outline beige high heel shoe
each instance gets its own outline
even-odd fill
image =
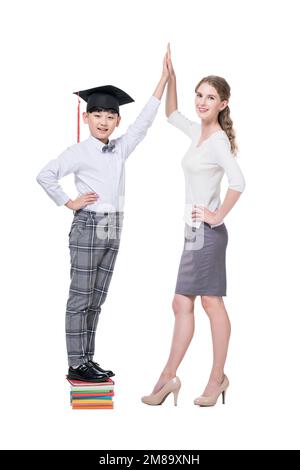
[[[209,396],[203,396],[203,395],[199,397],[194,400],[194,404],[200,406],[204,407],[207,406],[213,406],[216,404],[219,397],[222,393],[222,403],[225,404],[225,397],[226,391],[229,385],[229,381],[226,375],[224,375],[224,378],[222,382],[219,387],[218,391],[213,395]]]
[[[174,406],[177,406],[177,401],[178,395],[181,385],[180,379],[178,377],[174,377],[174,378],[167,382],[157,393],[148,395],[149,396],[143,396],[141,399],[143,403],[150,405],[161,405],[169,394],[173,392],[174,398]]]

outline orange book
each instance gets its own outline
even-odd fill
[[[73,399],[72,402],[72,404],[109,404],[113,401],[111,400],[93,399],[83,399],[85,400],[77,399]]]

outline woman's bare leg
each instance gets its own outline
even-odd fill
[[[193,336],[194,330],[194,306],[195,296],[175,294],[172,305],[175,317],[175,322],[171,348],[168,360],[163,370],[159,379],[152,392],[153,393],[157,392],[172,378],[176,376],[176,372],[187,350]]]
[[[213,363],[208,383],[203,393],[203,395],[209,396],[215,392],[222,381],[224,376],[224,368],[227,355],[229,340],[230,339],[231,327],[227,312],[222,297],[214,296],[201,296],[202,305],[210,321],[213,349]]]

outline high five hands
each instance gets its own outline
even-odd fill
[[[164,57],[163,64],[163,76],[167,81],[171,78],[175,77],[175,74],[174,69],[172,63],[171,56],[170,43],[168,43],[167,46],[167,51]]]

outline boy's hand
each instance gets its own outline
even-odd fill
[[[163,64],[162,79],[165,79],[163,80],[168,81],[170,77],[170,76],[167,64],[167,53],[166,53],[163,60]]]
[[[70,200],[65,204],[69,209],[74,210],[78,210],[90,204],[92,204],[97,201],[99,197],[97,193],[91,192],[87,192],[89,193],[86,193],[74,200]]]

